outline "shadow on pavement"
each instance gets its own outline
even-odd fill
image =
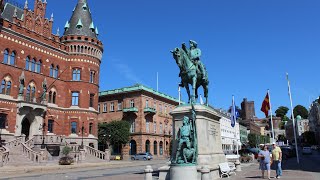
[[[252,176],[250,177],[244,177],[247,179],[261,179],[261,176]]]

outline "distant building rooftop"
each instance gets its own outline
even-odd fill
[[[129,87],[118,88],[120,89],[108,90],[99,92],[99,96],[103,96],[119,94],[127,93],[131,92],[140,91],[145,91],[154,94],[163,98],[165,98],[172,101],[179,103],[179,100],[173,97],[160,92],[153,89],[145,86],[141,84],[137,84]],[[183,103],[182,101],[181,103]]]

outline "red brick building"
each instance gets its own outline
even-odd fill
[[[53,14],[49,19],[45,17],[47,9],[47,1],[35,0],[33,10],[28,9],[28,1],[22,6],[5,3],[1,14],[0,35],[0,81],[1,85],[0,92],[0,127],[2,131],[2,138],[9,140],[24,134],[28,137],[41,134],[64,135],[69,142],[79,143],[83,135],[85,144],[97,146],[97,134],[99,78],[101,60],[104,47],[98,37],[98,29],[94,26],[87,0],[79,0],[70,19],[65,25],[64,34],[60,37],[58,29],[56,34],[51,33],[54,20]]]
[[[179,105],[179,100],[142,85],[138,84],[134,86],[112,90],[99,92],[99,104],[98,108],[100,113],[98,117],[99,122],[105,122],[107,123],[112,121],[123,120],[128,121],[131,125],[130,131],[131,131],[130,143],[122,147],[120,147],[123,155],[126,156],[133,154],[144,152],[150,152],[156,157],[165,157],[169,155],[169,148],[172,135],[173,125],[172,118],[169,114],[175,107]],[[120,153],[115,146],[113,149],[114,153]]]

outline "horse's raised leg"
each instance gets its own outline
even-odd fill
[[[208,84],[207,84],[203,86],[204,90],[204,97],[206,98],[206,102],[205,103],[207,107],[208,105]]]

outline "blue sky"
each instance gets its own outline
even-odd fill
[[[159,73],[159,91],[175,97],[178,97],[177,85],[180,80],[178,76],[179,70],[169,51],[190,39],[197,41],[199,47],[202,51],[202,60],[208,69],[210,82],[209,101],[213,106],[227,109],[231,104],[232,95],[234,95],[238,106],[244,97],[255,101],[256,113],[258,117],[263,117],[260,107],[268,88],[271,92],[271,99],[274,110],[280,105],[289,106],[289,102],[285,73],[288,72],[291,80],[293,100],[294,105],[300,104],[308,107],[311,101],[320,95],[319,77],[320,45],[320,1],[316,0],[267,0],[174,0],[133,0],[118,0],[114,1],[100,0],[88,0],[95,25],[99,27],[100,39],[104,44],[104,53],[101,68],[101,90],[113,89],[140,83],[156,89],[156,74]],[[77,0],[59,1],[47,0],[48,4],[47,12],[48,16],[54,11],[54,28],[63,29],[65,23],[70,17]],[[183,89],[183,97],[186,101],[186,95]]]

